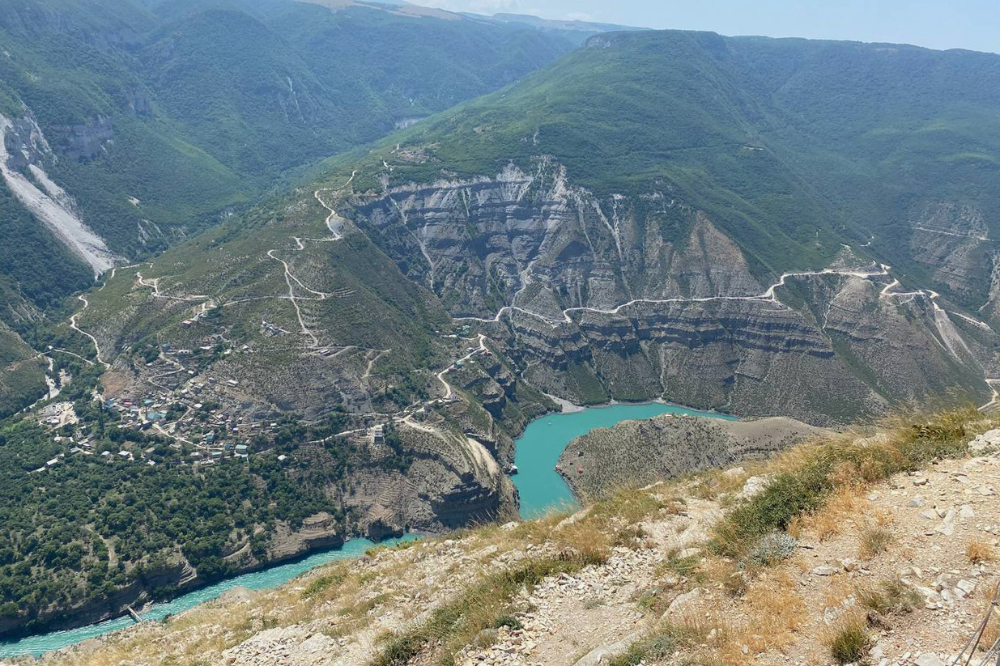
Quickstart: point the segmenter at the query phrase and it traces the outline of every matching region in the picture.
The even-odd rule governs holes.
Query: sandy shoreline
[[[544,395],[561,407],[561,413],[572,413],[584,411],[586,407],[575,404],[569,401],[550,394],[546,394]]]

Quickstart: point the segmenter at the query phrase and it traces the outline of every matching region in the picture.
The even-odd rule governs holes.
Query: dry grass
[[[790,523],[788,532],[797,538],[806,533],[810,533],[822,542],[841,534],[845,526],[851,524],[858,516],[862,514],[864,501],[861,488],[851,483],[835,491],[830,497],[824,506],[814,512],[800,516],[796,516]]]
[[[520,563],[516,567],[485,576],[434,611],[429,620],[410,630],[387,637],[384,645],[371,662],[371,666],[404,666],[419,655],[431,654],[437,657],[436,662],[444,665],[453,663],[454,654],[472,642],[482,630],[496,628],[501,619],[512,616],[512,603],[523,590],[530,591],[546,577],[576,571],[588,565],[604,563],[602,559],[593,559],[590,554],[568,553],[554,558],[541,558]]]
[[[608,666],[637,666],[643,663],[660,663],[670,658],[679,650],[684,650],[689,653],[693,649],[697,650],[701,646],[708,647],[709,637],[712,636],[712,642],[716,643],[725,638],[716,625],[694,616],[686,616],[676,620],[661,623],[645,638],[633,643],[626,652],[613,658],[608,662]],[[709,663],[701,657],[706,655],[688,654],[683,662],[692,666]]]
[[[988,650],[990,646],[994,645],[1000,638],[1000,615],[993,614],[983,632],[980,642],[979,649],[983,651]]]
[[[845,577],[833,577],[822,591],[822,608],[834,608],[842,606],[846,600],[855,593],[855,588]]]
[[[767,488],[751,499],[736,506],[714,529],[714,543],[719,552],[732,556],[743,557],[764,534],[787,529],[805,516],[818,513],[836,493],[852,488],[864,489],[897,473],[919,468],[934,460],[966,454],[969,433],[989,424],[976,410],[970,408],[928,416],[895,419],[887,425],[881,437],[866,440],[848,435],[832,436],[828,441],[797,447],[782,454],[768,468],[772,478]]]
[[[895,537],[891,529],[881,524],[867,524],[862,527],[859,532],[859,556],[863,559],[870,559],[888,551],[891,546],[895,543]]]
[[[838,664],[859,663],[865,659],[872,645],[872,641],[868,631],[867,620],[864,614],[858,613],[852,613],[847,615],[828,632],[824,640],[830,651],[831,656]]]
[[[780,570],[755,579],[736,570],[732,562],[711,560],[705,564],[706,585],[734,575],[740,575],[741,596],[739,600],[728,597],[720,599],[697,599],[679,615],[672,615],[669,621],[660,625],[646,638],[638,642],[624,655],[610,662],[615,665],[631,666],[641,663],[658,663],[678,649],[684,654],[677,663],[696,665],[740,666],[753,663],[759,653],[782,651],[796,641],[808,617],[806,605],[791,574]]]
[[[972,540],[967,543],[965,551],[966,559],[973,564],[980,564],[996,560],[996,554],[992,546],[988,543],[976,540]]]
[[[796,581],[786,572],[778,572],[750,588],[745,596],[748,611],[752,620],[741,632],[740,643],[750,646],[751,651],[779,650],[788,645],[795,639],[795,635],[805,622],[807,615],[806,606],[798,592]]]
[[[917,592],[898,579],[892,578],[875,585],[860,586],[857,591],[858,602],[864,607],[881,615],[898,615],[908,613],[921,604],[921,597]]]

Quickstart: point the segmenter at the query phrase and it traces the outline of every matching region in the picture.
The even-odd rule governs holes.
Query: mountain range
[[[42,403],[44,419],[12,417],[0,429],[0,475],[28,501],[0,509],[7,551],[0,551],[0,591],[22,602],[0,614],[0,633],[98,619],[127,606],[355,537],[439,530],[516,514],[512,442],[529,420],[564,403],[661,400],[752,418],[781,415],[832,428],[927,403],[996,405],[990,381],[1000,376],[1000,286],[996,237],[999,56],[892,45],[724,37],[710,33],[642,31],[560,36],[565,27],[362,4],[244,3],[239,11],[183,2],[128,6],[59,2],[87,14],[89,22],[64,22],[54,10],[40,38],[36,2],[0,11],[11,76],[4,75],[4,229],[9,238],[34,238],[29,252],[6,243],[7,302],[0,351],[9,412],[44,395],[46,380],[63,394]],[[94,457],[66,455],[66,437],[87,442]],[[61,58],[39,40],[72,43]],[[97,272],[100,283],[68,302]],[[40,490],[31,473],[50,474]]]

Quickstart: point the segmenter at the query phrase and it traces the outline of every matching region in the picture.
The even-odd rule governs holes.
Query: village
[[[241,395],[239,380],[213,375],[213,361],[235,354],[253,354],[251,346],[244,344],[235,350],[222,335],[214,334],[198,339],[199,344],[190,348],[161,343],[152,359],[135,358],[144,381],[133,383],[113,397],[106,397],[95,391],[93,396],[101,414],[99,420],[109,440],[121,445],[117,450],[94,450],[100,440],[92,422],[78,416],[71,401],[51,402],[37,411],[38,422],[53,431],[53,441],[66,449],[34,472],[40,472],[57,466],[69,456],[98,456],[109,462],[155,465],[159,464],[207,466],[230,460],[248,460],[252,454],[272,451],[275,437],[293,421],[275,409],[265,408]],[[395,415],[351,414],[351,427],[313,442],[318,444],[341,436],[375,448],[385,443],[385,431],[391,423],[414,423],[427,417],[433,407],[446,406],[460,399],[444,376],[463,367],[473,356],[491,353],[480,336],[478,345],[462,349],[465,354],[435,375],[444,392],[443,396],[414,404]],[[288,332],[264,320],[260,331],[267,338]],[[166,461],[161,447],[150,443],[168,439],[171,452]],[[336,356],[338,348],[318,350],[321,356]],[[446,333],[442,337],[461,342],[471,339]],[[182,322],[187,329],[198,322],[197,317]],[[285,453],[276,457],[282,464],[289,458]],[[58,396],[58,389],[49,393],[52,400]],[[70,376],[63,376],[61,382],[73,381]],[[467,326],[459,332],[468,334]]]

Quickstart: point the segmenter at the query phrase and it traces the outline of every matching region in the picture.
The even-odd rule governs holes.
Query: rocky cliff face
[[[941,203],[921,210],[911,221],[910,250],[914,260],[930,271],[935,282],[944,285],[959,297],[976,301],[984,291],[995,262],[995,254],[984,215],[981,209],[973,205],[952,203]]]
[[[541,157],[533,174],[510,166],[494,177],[403,186],[354,200],[353,221],[379,243],[408,276],[435,292],[454,317],[481,327],[494,339],[504,339],[515,365],[537,388],[577,402],[663,398],[685,404],[756,416],[783,414],[821,423],[880,413],[894,405],[918,402],[959,387],[970,400],[986,401],[990,393],[983,381],[998,361],[986,344],[968,342],[968,325],[976,327],[975,337],[996,338],[990,328],[927,290],[907,290],[895,283],[889,268],[849,248],[829,267],[781,276],[753,268],[737,244],[713,225],[709,217],[658,191],[639,197],[612,196],[602,199],[569,183],[564,169]],[[938,269],[937,281],[952,281],[956,294],[978,274],[983,253],[974,222],[982,217],[973,209],[941,205],[926,212],[914,232],[914,257]]]
[[[516,491],[491,451],[476,439],[418,424],[404,426],[400,430],[406,452],[415,458],[409,468],[403,472],[388,471],[375,460],[372,465],[352,476],[353,491],[345,499],[346,505],[357,510],[361,523],[361,530],[373,537],[401,534],[405,531],[437,531],[501,519],[514,519],[517,515]]]
[[[495,177],[398,187],[372,199],[355,201],[354,221],[379,242],[410,276],[435,291],[455,317],[493,317],[504,304],[523,307],[555,320],[562,319],[562,309],[574,307],[610,308],[632,299],[700,298],[721,295],[752,295],[763,291],[738,248],[703,215],[658,192],[651,193],[640,202],[617,196],[602,200],[587,191],[570,185],[564,169],[541,158],[532,175],[510,166]],[[649,209],[645,216],[636,215],[636,208]]]
[[[98,156],[102,151],[107,143],[113,140],[114,132],[111,119],[103,117],[97,117],[87,122],[61,128],[62,141],[57,147],[58,152],[67,159],[84,160],[91,160]],[[130,110],[142,109],[144,104],[148,110],[148,101],[141,97],[137,99],[139,106],[129,106]]]

